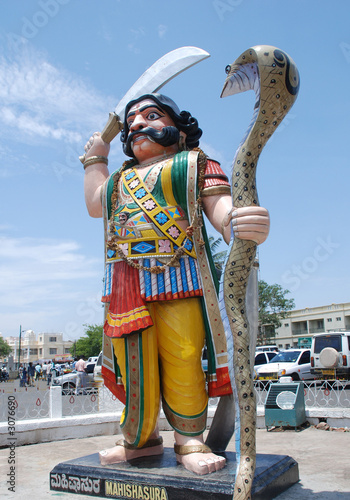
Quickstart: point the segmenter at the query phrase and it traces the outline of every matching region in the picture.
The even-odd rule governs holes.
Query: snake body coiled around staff
[[[249,48],[231,65],[226,68],[227,76],[221,96],[225,97],[251,89],[255,91],[256,97],[253,116],[249,127],[235,154],[232,169],[232,190],[233,206],[238,208],[246,206],[259,205],[256,184],[256,169],[258,160],[264,146],[288,112],[296,99],[299,88],[299,73],[293,60],[283,51],[275,47],[263,45]],[[256,244],[252,241],[242,240],[237,237],[231,240],[226,259],[220,287],[220,307],[227,338],[229,357],[229,368],[236,404],[236,446],[237,466],[233,500],[247,500],[251,498],[256,459],[256,407],[254,386],[251,373],[249,343],[250,338],[245,303],[246,289],[250,272],[254,262],[256,251]]]

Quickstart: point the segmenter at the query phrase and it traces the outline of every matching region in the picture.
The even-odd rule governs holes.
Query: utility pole
[[[21,347],[21,339],[22,329],[20,324],[19,342],[19,346],[18,361],[18,369],[20,365]]]

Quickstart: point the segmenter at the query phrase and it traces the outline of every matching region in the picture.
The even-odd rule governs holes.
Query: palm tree
[[[209,236],[209,244],[214,263],[217,273],[218,278],[220,278],[227,251],[217,251],[223,241],[221,237],[217,238],[216,240],[214,236]]]

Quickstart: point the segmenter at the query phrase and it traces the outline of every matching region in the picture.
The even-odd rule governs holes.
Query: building
[[[12,356],[17,364],[20,357],[20,363],[38,362],[36,361],[42,362],[50,360],[71,360],[72,358],[70,351],[73,345],[73,341],[63,341],[63,333],[40,333],[37,335],[31,330],[27,330],[21,337],[21,351],[19,354],[19,337],[9,337],[5,338],[6,342],[12,347]]]
[[[291,311],[288,317],[281,320],[282,326],[275,331],[275,336],[272,340],[277,344],[279,348],[306,347],[310,347],[312,336],[317,333],[324,333],[337,330],[350,330],[350,302],[348,303],[334,304],[318,307],[308,308]]]

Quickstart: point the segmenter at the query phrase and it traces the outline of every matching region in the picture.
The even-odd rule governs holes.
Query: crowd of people
[[[75,369],[76,359],[72,362],[62,364],[56,363],[52,360],[46,363],[42,363],[38,362],[36,364],[31,362],[27,364],[20,364],[19,369],[19,373],[20,387],[29,387],[34,386],[36,381],[42,380],[47,382],[47,385],[51,385],[53,378],[61,375],[64,373],[72,371]]]
[[[76,384],[77,390],[86,386],[87,380],[86,382],[87,373],[92,373],[90,369],[93,364],[88,362],[84,356],[78,356],[73,361],[62,363],[58,363],[54,360],[50,360],[45,362],[38,362],[20,363],[18,370],[19,387],[33,387],[40,381],[46,381],[47,386],[50,386],[55,378],[70,372],[76,372]],[[6,365],[0,366],[0,382],[7,382],[10,378]]]

